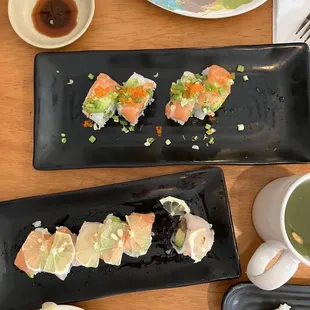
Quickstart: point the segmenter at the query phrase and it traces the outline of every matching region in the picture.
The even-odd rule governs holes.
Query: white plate
[[[186,16],[190,17],[206,19],[212,19],[225,18],[243,14],[250,11],[255,9],[265,3],[268,0],[253,0],[251,3],[242,5],[235,9],[231,10],[205,11],[197,12],[187,11],[180,8],[177,4],[173,5],[170,3],[178,3],[180,0],[147,0],[150,2],[164,9],[177,14]]]
[[[41,34],[34,27],[32,20],[32,12],[37,0],[9,0],[8,5],[8,13],[10,22],[14,30],[21,39],[30,44],[37,47],[49,49],[62,47],[72,43],[82,36],[89,26],[93,18],[95,7],[95,0],[75,0],[78,8],[77,26],[66,36],[55,38],[51,38]]]

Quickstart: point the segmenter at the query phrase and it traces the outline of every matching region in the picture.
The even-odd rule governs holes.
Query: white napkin
[[[302,23],[305,19],[310,13],[310,0],[274,0],[273,21],[273,43],[282,43],[303,42],[303,40],[298,38],[303,32],[299,33],[299,36],[295,35],[296,32]],[[308,39],[308,44],[310,41]]]

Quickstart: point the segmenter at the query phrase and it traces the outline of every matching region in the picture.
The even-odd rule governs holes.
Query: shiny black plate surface
[[[149,50],[131,51],[105,51],[58,53],[43,53],[36,56],[34,73],[35,107],[34,136],[34,167],[40,170],[100,167],[120,167],[149,166],[179,164],[264,164],[310,162],[309,117],[309,65],[308,46],[304,44],[287,44],[285,45],[274,45],[192,49]],[[155,93],[155,102],[145,111],[145,116],[141,118],[134,133],[123,134],[120,126],[111,120],[103,130],[84,129],[81,124],[86,119],[81,110],[82,103],[93,81],[89,80],[88,75],[104,72],[120,83],[125,82],[134,71],[155,80],[158,86]],[[193,122],[193,118],[183,127],[166,118],[164,113],[166,104],[169,99],[169,90],[171,83],[180,77],[185,70],[199,72],[213,64],[218,64],[231,71],[235,71],[238,64],[245,65],[245,73],[237,73],[232,92],[222,108],[217,112],[214,127],[217,131],[214,135],[215,144],[206,146],[207,140],[203,140],[205,121]],[[147,137],[155,137],[155,142],[149,149],[143,145]],[[163,126],[163,137],[157,137],[155,127]],[[67,144],[61,144],[61,133],[67,134]],[[245,124],[245,130],[238,133],[237,124]],[[88,139],[93,134],[98,140],[92,145]],[[199,136],[198,141],[194,143],[190,140],[194,136]],[[192,149],[193,144],[199,145],[199,151]],[[166,146],[165,139],[171,140],[171,145]],[[75,82],[71,85],[66,85],[71,78]],[[249,81],[242,80],[244,75],[249,76]],[[158,78],[152,77],[158,73]]]

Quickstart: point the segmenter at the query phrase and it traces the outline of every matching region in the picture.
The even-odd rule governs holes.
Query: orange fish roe
[[[105,96],[112,90],[109,88],[105,88],[101,86],[97,86],[94,90],[95,96],[100,98]]]
[[[121,94],[119,100],[122,104],[131,104],[140,103],[143,101],[144,101],[148,94],[147,90],[142,86],[137,86],[139,87],[130,88],[132,87],[125,88],[123,89]]]
[[[162,135],[162,126],[156,126],[156,130],[158,137],[161,137]]]
[[[87,120],[85,120],[82,124],[84,128],[91,127],[93,126],[93,121],[89,119]]]

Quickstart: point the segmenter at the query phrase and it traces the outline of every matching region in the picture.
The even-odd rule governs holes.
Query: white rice
[[[33,226],[36,228],[38,228],[42,226],[42,222],[38,220],[38,221],[33,222],[32,225]]]
[[[87,117],[93,121],[98,125],[99,129],[103,128],[110,118],[115,114],[116,108],[115,104],[113,103],[111,103],[107,110],[105,112],[97,113],[90,113],[92,114],[87,113],[83,108],[83,114]]]
[[[154,83],[155,85],[156,86],[152,89],[153,91],[154,92],[157,86],[155,82],[153,80],[146,78],[143,76],[135,72],[133,74],[128,80],[133,78],[138,80],[138,86],[141,86],[148,82]],[[144,112],[146,108],[154,102],[153,96],[144,103],[144,109],[142,110],[134,123],[130,123],[130,125],[135,126],[138,122],[140,117],[144,115]],[[122,113],[122,105],[119,105],[117,106],[118,114],[121,116],[129,122],[129,121]]]

